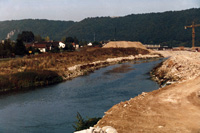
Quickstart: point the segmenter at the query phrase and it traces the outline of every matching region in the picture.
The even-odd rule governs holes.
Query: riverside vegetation
[[[22,58],[12,59],[0,62],[0,93],[23,90],[25,89],[27,90],[33,87],[38,87],[57,83],[70,78],[70,74],[73,72],[69,72],[69,67],[72,67],[78,64],[87,64],[96,61],[103,61],[109,58],[124,57],[141,54],[141,55],[150,54],[149,50],[144,49],[134,48],[104,48],[106,49],[98,48],[84,48],[78,52],[53,53],[48,53],[32,56],[26,56]],[[92,71],[85,66],[80,69],[89,69],[85,71]]]
[[[76,115],[77,121],[77,123],[76,121],[74,126],[73,124],[73,126],[76,132],[77,131],[78,131],[89,128],[95,125],[96,123],[97,125],[97,122],[102,118],[98,117],[100,118],[93,117],[95,118],[89,118],[86,120],[85,121],[79,112],[77,112],[77,117]]]

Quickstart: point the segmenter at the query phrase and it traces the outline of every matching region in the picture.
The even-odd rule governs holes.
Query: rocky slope
[[[164,62],[156,69],[153,71],[156,81],[157,81],[161,83],[167,83],[182,82],[188,80],[193,79],[200,75],[200,54],[196,52],[180,51],[165,51],[163,52],[159,52],[164,56],[171,56],[169,59]]]

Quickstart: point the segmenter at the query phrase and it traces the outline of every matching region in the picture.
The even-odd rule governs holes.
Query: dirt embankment
[[[142,60],[154,58],[160,58],[160,55],[156,54],[150,54],[144,55],[138,54],[140,55],[134,55],[136,56],[131,55],[126,57],[124,57],[108,58],[108,59],[101,61],[97,61],[89,63],[81,64],[76,65],[68,68],[68,71],[64,72],[66,73],[64,74],[68,76],[63,77],[65,80],[73,78],[81,75],[85,75],[86,73],[91,72],[99,68],[114,64],[115,64],[128,61],[138,60]]]
[[[200,81],[199,72],[199,65],[200,53],[182,52],[162,52],[163,55],[168,56],[173,56],[164,62],[162,67],[157,71],[164,71],[162,76],[170,75],[169,77],[176,80],[180,82],[159,89],[149,93],[143,93],[140,95],[127,101],[114,105],[111,109],[106,112],[104,117],[100,120],[96,126],[102,127],[105,126],[111,126],[115,128],[120,133],[147,133],[151,132],[160,133],[189,133],[193,132],[196,133],[200,132],[200,89],[199,85]]]
[[[182,82],[187,80],[194,79],[198,76],[200,75],[200,63],[199,58],[200,60],[200,54],[196,52],[180,51],[160,51],[161,54],[166,57],[168,56],[172,56],[170,58],[158,66],[158,68],[154,70],[153,75],[154,73],[155,80],[159,82],[160,83],[167,83],[172,82],[170,83],[178,82]]]
[[[104,46],[102,47],[105,48],[135,48],[146,49],[146,48],[141,42],[137,42],[125,41],[112,41],[108,43]]]

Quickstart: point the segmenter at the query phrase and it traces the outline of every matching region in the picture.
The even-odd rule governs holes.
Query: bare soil
[[[106,112],[104,117],[100,120],[96,126],[102,127],[107,126],[111,126],[117,129],[118,133],[153,133],[196,133],[200,132],[200,79],[199,75],[192,76],[188,70],[185,74],[189,74],[190,78],[183,77],[185,78],[174,84],[159,89],[152,92],[147,93],[143,93],[140,95],[127,101],[114,105],[111,109]],[[200,53],[184,52],[160,52],[165,56],[173,56],[170,58],[177,58],[176,62],[171,64],[171,66],[167,66],[172,68],[178,64],[185,68],[189,68],[192,72],[195,68],[195,71],[198,70],[199,65],[194,66],[200,62]],[[179,69],[175,74],[182,73],[186,69]],[[166,72],[167,72],[173,69],[167,69]],[[191,68],[190,65],[195,65]],[[181,74],[184,76],[185,73]],[[171,60],[169,58],[167,61]]]
[[[125,41],[112,41],[108,43],[102,48],[137,48],[146,49],[146,48],[141,42],[137,42]]]

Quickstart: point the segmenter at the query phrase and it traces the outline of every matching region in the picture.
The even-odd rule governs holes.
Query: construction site
[[[114,133],[118,132],[119,133],[170,133],[200,133],[200,90],[199,86],[200,80],[200,54],[198,48],[199,47],[195,47],[195,28],[200,26],[200,24],[193,24],[184,28],[192,28],[192,48],[187,48],[181,47],[177,48],[161,50],[157,49],[161,46],[155,46],[154,50],[154,46],[150,46],[151,52],[155,52],[160,54],[167,59],[152,71],[152,76],[154,80],[161,84],[162,83],[161,87],[157,90],[150,92],[144,92],[136,97],[131,99],[127,101],[121,102],[115,105],[107,111],[103,117],[95,126],[96,128],[111,127],[111,129]]]

